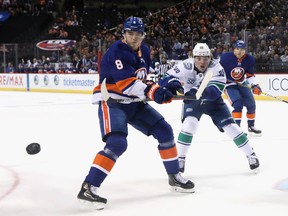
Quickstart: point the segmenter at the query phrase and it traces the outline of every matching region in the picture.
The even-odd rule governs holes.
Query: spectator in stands
[[[16,72],[19,73],[26,73],[24,66],[21,62],[20,64],[19,62],[18,67]]]
[[[179,57],[179,60],[185,60],[185,59],[189,58],[189,54],[192,50],[192,48],[189,49],[189,46],[185,45],[184,48],[183,48],[181,53]]]
[[[60,29],[58,36],[56,37],[60,39],[64,39],[68,38],[68,32],[66,31],[65,30],[63,27]]]
[[[271,60],[272,66],[272,70],[276,72],[282,72],[283,70],[283,66],[282,62],[283,63],[280,57],[276,52],[273,56],[273,59]]]
[[[88,73],[90,74],[94,73],[92,74],[97,73],[97,62],[93,62],[91,67],[88,68]]]
[[[50,65],[46,64],[44,64],[43,73],[50,73],[48,74],[52,73],[56,73],[55,68]]]
[[[59,26],[54,25],[52,26],[51,27],[48,31],[48,34],[50,39],[54,39],[58,37],[59,33]]]
[[[36,58],[33,58],[32,62],[32,66],[35,67],[37,67],[39,63],[38,62]]]
[[[77,68],[81,71],[85,68],[86,68],[85,70],[89,68],[91,64],[90,60],[88,59],[86,55],[83,55],[81,59],[80,59],[78,63]]]
[[[288,63],[288,50],[287,48],[284,52],[284,54],[280,56],[281,61],[287,63]]]
[[[12,63],[13,62],[8,62],[7,66],[5,68],[5,72],[8,73],[14,73],[15,71],[15,69]]]
[[[232,4],[231,1],[224,1],[220,4],[208,4],[201,1],[183,1],[183,3],[161,10],[157,10],[157,14],[150,11],[141,10],[144,19],[147,23],[147,34],[145,40],[146,43],[151,45],[155,50],[154,57],[158,58],[153,62],[160,61],[163,52],[167,59],[172,59],[172,54],[173,40],[178,39],[182,44],[181,53],[183,52],[183,45],[185,41],[190,43],[187,51],[191,53],[190,46],[201,40],[208,40],[210,47],[217,47],[214,52],[216,58],[224,52],[229,51],[236,39],[243,38],[242,32],[247,31],[247,28],[256,30],[249,30],[248,40],[249,52],[253,51],[254,56],[259,52],[262,60],[267,60],[266,56],[268,51],[272,52],[271,55],[277,54],[281,57],[285,53],[285,48],[288,44],[288,29],[286,7],[286,0],[281,0],[275,1],[272,8],[269,1],[261,1],[255,4],[251,4],[246,0],[240,0]],[[115,40],[121,36],[121,25],[115,26],[115,23],[122,22],[127,13],[119,4],[117,10],[117,14],[104,19],[99,18],[99,23],[101,28],[91,29],[91,32],[96,32],[94,36],[101,41],[104,53],[107,49]],[[55,0],[41,0],[41,2],[28,0],[23,1],[1,0],[0,7],[11,12],[13,16],[19,14],[24,14],[36,16],[48,11],[51,12],[50,8],[55,7]],[[48,38],[52,39],[59,38],[68,38],[65,36],[59,36],[61,27],[67,32],[66,26],[82,26],[82,21],[84,17],[80,10],[73,5],[76,1],[67,1],[70,7],[65,7],[66,11],[56,18],[50,29]],[[87,45],[92,43],[91,37],[87,37],[84,41],[84,36],[89,35],[84,31],[79,42],[78,39],[80,34],[74,35],[68,35],[77,39],[77,46],[82,56],[88,46],[89,52],[91,46]],[[108,10],[107,5],[105,5],[104,13]],[[106,30],[112,29],[115,27],[115,32]],[[82,27],[75,32],[82,31]],[[182,53],[179,59],[184,58]],[[101,29],[105,26],[108,29]],[[56,57],[55,61],[60,60]],[[221,50],[218,46],[222,46]]]
[[[78,44],[78,46],[80,50],[81,53],[82,51],[82,53],[88,50],[89,48],[90,43],[89,40],[88,40],[86,35],[82,35],[81,39]]]
[[[78,69],[79,62],[80,60],[78,56],[76,55],[78,54],[74,54],[73,56],[72,63],[75,69],[76,67]]]
[[[65,74],[65,65],[62,63],[61,62],[56,70],[56,73],[61,74]]]
[[[175,37],[174,42],[172,49],[172,58],[177,60],[177,58],[178,60],[181,54],[182,49],[182,45],[180,41],[176,38]]]

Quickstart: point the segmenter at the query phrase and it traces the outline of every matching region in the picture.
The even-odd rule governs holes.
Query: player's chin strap
[[[288,103],[288,101],[285,100],[279,97],[274,96],[270,94],[266,93],[262,91],[261,94],[262,94],[269,97],[273,98],[279,101],[281,101],[287,103]],[[239,83],[236,83],[238,85],[244,87],[251,89],[252,89],[252,85],[250,84],[247,85]],[[235,82],[229,80],[227,81],[231,82],[235,83]]]
[[[151,99],[147,98],[143,100],[144,99],[138,98],[128,98],[120,99],[112,98],[109,93],[106,86],[106,78],[104,78],[101,84],[101,91],[102,99],[107,102],[112,103],[124,103],[141,102],[145,102],[152,101]],[[172,100],[195,100],[195,98],[193,97],[183,95],[179,94],[181,95],[174,95]]]

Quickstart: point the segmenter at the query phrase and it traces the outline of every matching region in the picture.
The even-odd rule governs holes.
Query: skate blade
[[[194,193],[195,192],[194,188],[188,189],[184,189],[176,186],[172,186],[171,189],[173,191],[181,193]]]
[[[80,206],[83,208],[88,209],[98,210],[102,210],[104,209],[106,204],[104,203],[96,202],[92,202],[84,200],[79,199]]]
[[[262,135],[262,133],[258,133],[258,134],[253,132],[249,132],[248,136],[251,138],[256,137],[261,137]]]

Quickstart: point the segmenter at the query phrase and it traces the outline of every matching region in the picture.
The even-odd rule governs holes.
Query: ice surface
[[[0,158],[0,216],[65,216],[76,215],[85,216],[94,215],[109,216],[186,215],[204,216],[213,215],[229,216],[258,215],[288,216],[288,174],[287,170],[288,158],[287,113],[288,105],[278,101],[257,101],[257,113],[256,126],[263,131],[263,136],[250,138],[261,163],[260,171],[257,175],[250,171],[246,157],[225,134],[220,133],[207,116],[203,116],[187,157],[186,170],[183,176],[190,178],[196,185],[194,194],[181,194],[170,191],[168,180],[157,149],[157,142],[151,137],[146,137],[131,127],[129,128],[128,149],[117,162],[114,168],[100,189],[99,194],[109,200],[104,210],[99,211],[83,208],[76,198],[78,192],[96,153],[103,148],[98,123],[97,106],[91,104],[91,95],[75,94],[15,92],[0,92],[0,127],[1,131]],[[172,126],[176,137],[180,129],[181,101],[174,101],[166,105],[161,105],[151,102],[153,106],[161,112]],[[26,146],[34,141],[41,144],[42,151],[36,155],[28,155],[25,150]],[[247,132],[247,125],[243,119],[242,128]]]

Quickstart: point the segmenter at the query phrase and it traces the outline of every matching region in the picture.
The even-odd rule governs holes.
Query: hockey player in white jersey
[[[203,85],[199,87],[203,79],[206,74],[213,73],[211,78],[201,95],[200,99],[197,100],[183,101],[182,120],[182,124],[181,131],[178,136],[177,144],[180,168],[182,172],[184,172],[185,164],[185,158],[198,127],[199,122],[203,114],[210,116],[213,122],[221,132],[224,132],[227,136],[233,140],[237,147],[245,153],[249,163],[250,169],[253,170],[259,167],[259,161],[253,149],[249,140],[246,135],[242,130],[235,122],[228,107],[221,96],[225,87],[226,77],[223,67],[215,60],[211,60],[211,51],[206,43],[197,43],[193,50],[193,57],[180,62],[167,72],[168,76],[173,76],[179,79],[184,85],[184,91],[185,95],[196,96],[198,89],[199,88],[199,92]],[[165,82],[164,78],[161,82]]]

